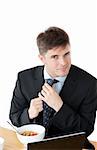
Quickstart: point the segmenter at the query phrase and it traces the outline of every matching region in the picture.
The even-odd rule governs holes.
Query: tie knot
[[[52,86],[53,84],[59,82],[58,80],[54,79],[46,79],[46,82],[50,85]]]

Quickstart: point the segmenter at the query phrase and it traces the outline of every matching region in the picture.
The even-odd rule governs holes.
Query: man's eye
[[[59,56],[55,55],[51,57],[54,59],[58,59],[58,57]]]
[[[67,52],[66,55],[69,55],[70,53],[71,52]]]
[[[71,52],[67,52],[64,56],[64,57],[69,55],[70,53]]]

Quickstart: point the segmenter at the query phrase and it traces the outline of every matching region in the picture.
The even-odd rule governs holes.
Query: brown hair
[[[63,46],[64,47],[68,44],[70,44],[69,39],[69,37],[67,33],[63,30],[57,27],[52,27],[48,28],[45,32],[40,33],[37,38],[37,45],[39,49],[40,54],[46,53],[47,51],[55,47]]]

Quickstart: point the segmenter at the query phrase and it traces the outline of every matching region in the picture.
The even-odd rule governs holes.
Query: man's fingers
[[[43,110],[43,106],[38,108],[38,112],[41,112]]]
[[[47,93],[43,90],[42,89],[41,94],[43,97],[46,97]]]
[[[42,101],[46,102],[45,98],[39,91],[38,97],[39,96],[41,100],[42,98]]]
[[[45,90],[46,94],[49,90],[50,89],[45,86],[45,85],[45,83],[42,88],[44,92]]]
[[[39,99],[41,98],[39,98],[31,100],[31,105],[33,105],[42,104],[42,100]]]

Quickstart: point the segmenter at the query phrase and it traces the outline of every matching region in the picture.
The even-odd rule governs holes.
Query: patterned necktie
[[[43,105],[43,125],[46,129],[48,127],[49,123],[49,121],[50,117],[54,110],[44,102]],[[59,82],[57,81],[59,80],[53,79],[55,80],[51,79],[47,79],[46,82],[51,86],[55,83]]]

